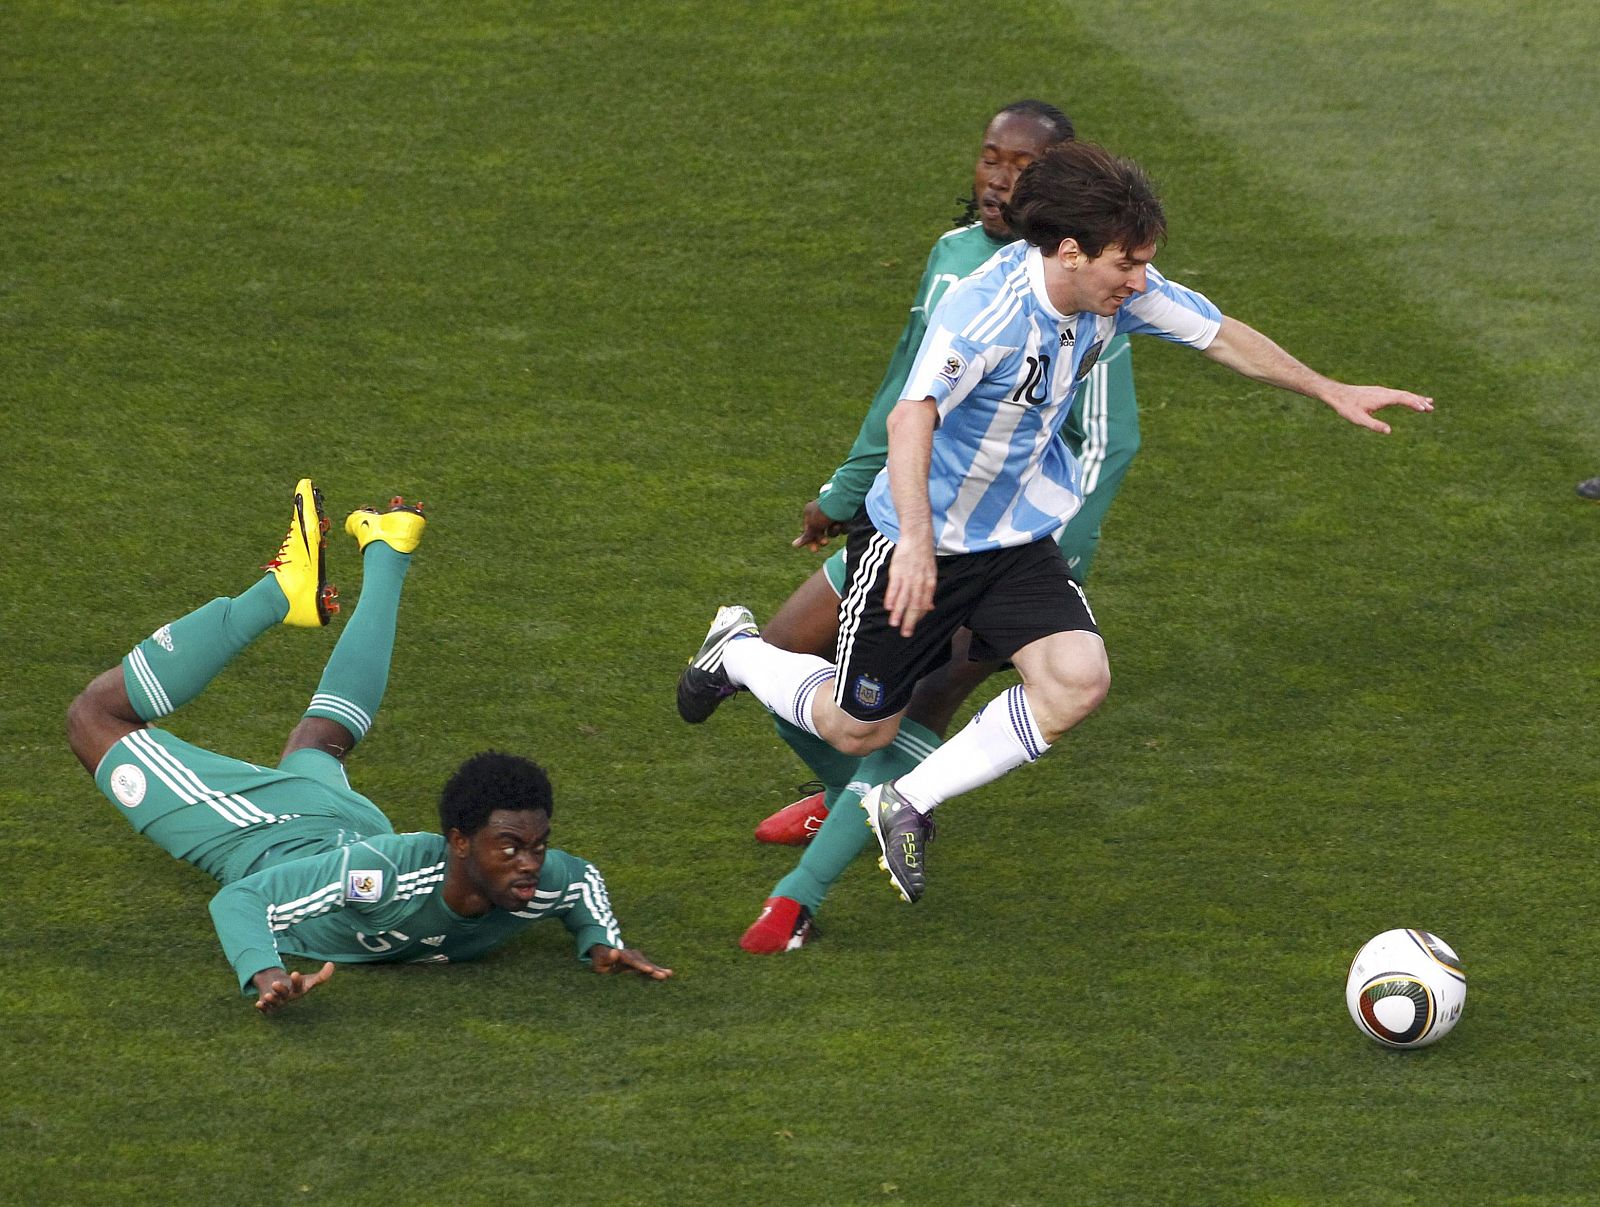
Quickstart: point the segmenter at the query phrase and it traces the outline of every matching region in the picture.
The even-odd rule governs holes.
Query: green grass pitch
[[[0,694],[0,1201],[51,1203],[1051,1204],[1586,1204],[1600,1201],[1597,854],[1595,511],[1571,487],[1600,468],[1593,231],[1600,10],[1573,0],[1347,4],[1326,0],[976,4],[13,2],[0,13],[0,475],[7,507],[0,593],[7,684]],[[836,887],[818,945],[783,959],[746,958],[735,940],[792,857],[749,836],[805,775],[747,699],[696,731],[673,715],[672,682],[716,604],[738,598],[767,616],[814,563],[787,547],[800,507],[845,450],[882,369],[930,243],[955,213],[985,116],[1029,94],[1060,102],[1086,135],[1142,160],[1162,186],[1174,232],[1159,265],[1332,375],[1433,393],[1433,416],[1399,415],[1387,440],[1153,340],[1135,345],[1145,447],[1109,519],[1091,593],[1112,653],[1111,699],[1044,761],[945,809],[927,900],[908,910],[865,862]],[[460,968],[351,969],[274,1021],[235,997],[205,912],[209,881],[129,833],[67,754],[61,714],[77,689],[163,620],[246,584],[280,537],[287,491],[308,472],[342,511],[399,492],[430,503],[384,712],[350,772],[403,828],[430,828],[435,788],[463,755],[490,745],[534,754],[557,784],[556,840],[603,867],[630,940],[679,972],[668,985],[591,977],[557,930]],[[1400,924],[1434,929],[1460,950],[1471,977],[1465,1020],[1435,1049],[1391,1054],[1357,1035],[1341,1000],[1345,962],[1368,936]],[[315,683],[332,634],[269,633],[171,727],[244,758],[272,759]],[[340,538],[334,576],[353,603],[359,564]]]

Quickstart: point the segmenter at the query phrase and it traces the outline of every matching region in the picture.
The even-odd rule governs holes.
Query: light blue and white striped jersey
[[[1153,335],[1200,349],[1210,346],[1220,327],[1221,313],[1208,299],[1149,270],[1146,291],[1129,299],[1109,318],[1087,312],[1064,316],[1051,304],[1045,290],[1043,256],[1037,248],[1021,241],[1008,245],[948,292],[937,308],[901,396],[909,399],[934,398],[940,418],[933,440],[929,490],[937,555],[961,554],[1027,544],[1055,532],[1074,515],[1083,498],[1079,466],[1058,433],[1069,412],[1074,394],[1112,338],[1120,333]],[[880,532],[897,541],[901,532],[884,469],[865,500],[869,517]]]

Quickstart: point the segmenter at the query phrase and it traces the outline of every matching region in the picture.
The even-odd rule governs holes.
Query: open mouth
[[[519,900],[525,903],[529,902],[535,897],[536,885],[532,883],[514,883],[509,886],[510,893]]]

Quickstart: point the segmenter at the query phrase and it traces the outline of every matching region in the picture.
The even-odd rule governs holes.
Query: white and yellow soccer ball
[[[1347,974],[1346,1003],[1353,1021],[1362,1032],[1386,1047],[1409,1049],[1430,1045],[1449,1033],[1460,1019],[1466,997],[1466,976],[1457,953],[1439,937],[1419,929],[1392,929],[1375,936],[1356,953]]]

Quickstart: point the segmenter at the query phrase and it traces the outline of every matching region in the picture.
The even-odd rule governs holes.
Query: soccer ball
[[[1359,950],[1349,967],[1345,999],[1352,1019],[1361,1031],[1384,1046],[1404,1049],[1428,1046],[1450,1032],[1459,1020],[1466,996],[1466,977],[1456,952],[1436,935],[1417,929],[1393,929],[1375,936]]]

